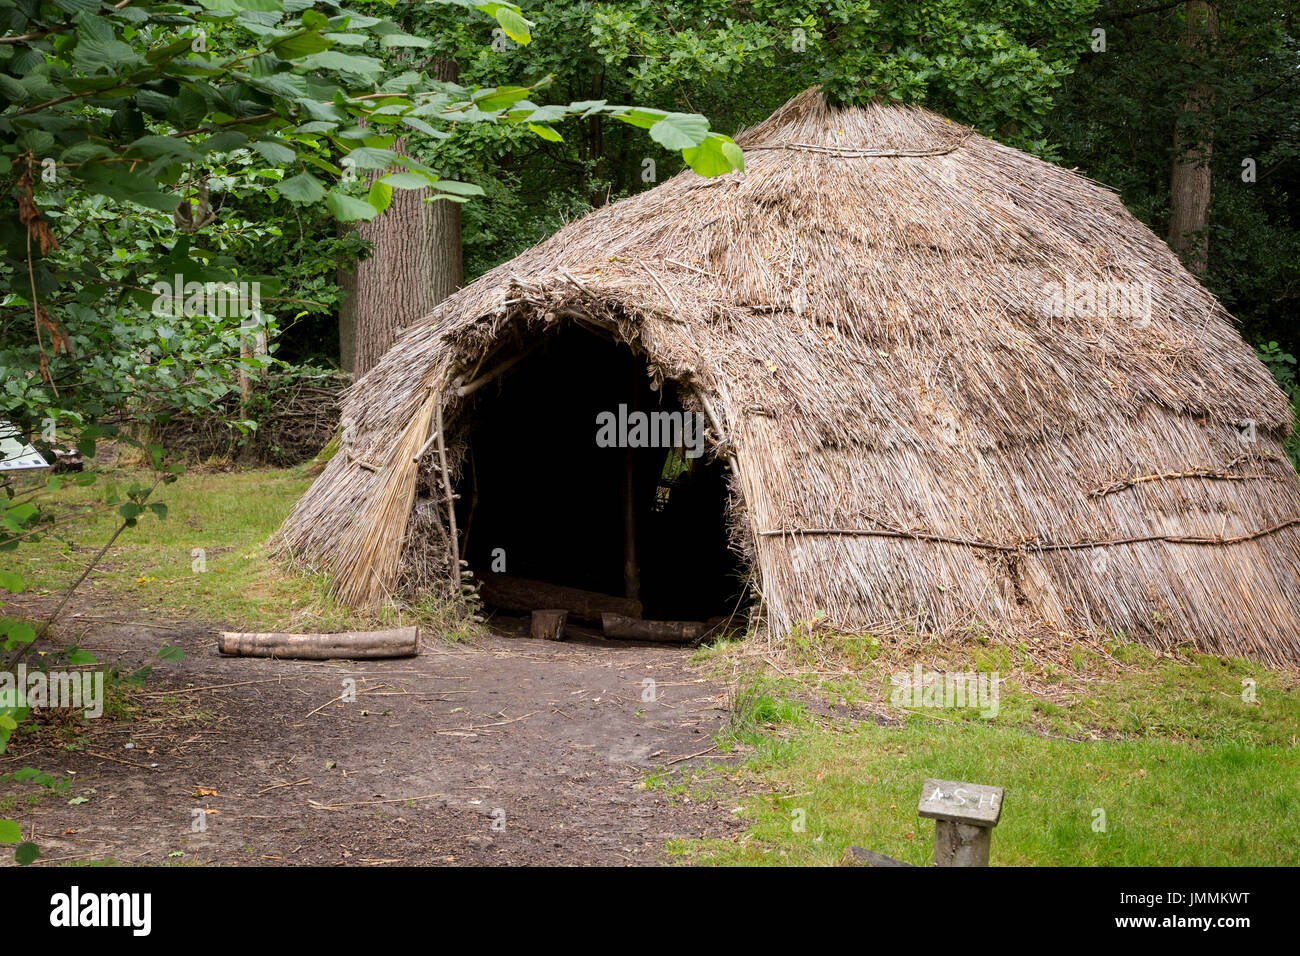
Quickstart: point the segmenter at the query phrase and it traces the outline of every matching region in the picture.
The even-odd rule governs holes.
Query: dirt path
[[[165,640],[186,650],[184,662],[159,666],[138,697],[155,715],[130,722],[91,721],[84,751],[62,751],[53,739],[15,738],[0,764],[0,775],[28,765],[72,779],[71,790],[26,805],[30,784],[0,783],[0,793],[17,795],[9,813],[34,835],[50,865],[61,860],[113,858],[142,865],[177,860],[223,864],[650,864],[665,861],[664,842],[675,837],[723,836],[737,830],[729,808],[643,787],[648,772],[709,748],[725,717],[723,690],[690,669],[683,649],[616,643],[555,643],[526,639],[511,619],[478,646],[451,646],[427,639],[420,657],[401,661],[301,662],[221,658],[215,652],[213,627],[149,628],[86,618],[130,616],[87,608],[70,625],[88,629],[83,645],[103,660],[145,661]],[[348,677],[355,681],[356,702],[338,701]],[[654,680],[657,700],[642,700],[646,679]]]

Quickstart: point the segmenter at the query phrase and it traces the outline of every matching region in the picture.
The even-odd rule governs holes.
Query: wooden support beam
[[[468,383],[457,388],[456,392],[458,396],[463,398],[475,392],[511,368],[534,350],[537,346],[524,350],[494,367],[479,377]]]
[[[623,465],[623,505],[624,557],[623,568],[625,597],[639,601],[640,583],[640,574],[637,545],[637,506],[634,450],[630,445],[624,448]],[[630,413],[635,413],[639,404],[639,370],[633,369],[632,396]]]

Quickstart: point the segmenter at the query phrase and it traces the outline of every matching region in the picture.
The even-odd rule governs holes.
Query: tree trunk
[[[358,378],[371,369],[405,329],[431,311],[437,304],[459,288],[463,280],[461,241],[461,214],[459,204],[443,200],[426,202],[433,190],[394,190],[390,206],[379,217],[359,225],[358,234],[374,246],[369,256],[357,264],[354,272],[341,267],[338,279],[343,295],[339,318],[341,366]],[[458,73],[454,61],[438,60],[437,73],[439,80],[454,81]],[[405,156],[405,142],[399,139],[391,149]],[[371,181],[386,173],[374,172]]]
[[[1176,122],[1174,136],[1174,159],[1171,177],[1171,210],[1168,241],[1190,271],[1199,275],[1206,271],[1208,264],[1208,208],[1211,197],[1211,174],[1210,163],[1213,145],[1213,127],[1211,113],[1215,98],[1213,86],[1205,82],[1196,82],[1185,91],[1182,109]],[[1203,67],[1213,54],[1218,34],[1217,14],[1207,0],[1189,0],[1184,6],[1185,17],[1184,38],[1187,59],[1194,69]]]

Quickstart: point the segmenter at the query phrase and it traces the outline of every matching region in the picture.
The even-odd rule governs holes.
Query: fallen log
[[[690,643],[702,637],[712,629],[705,622],[655,621],[635,619],[614,613],[604,613],[602,617],[602,627],[606,637],[620,639],[650,641],[669,643]]]
[[[532,612],[530,624],[530,636],[535,639],[541,639],[557,641],[563,640],[568,612],[564,610],[536,610]]]
[[[523,578],[500,574],[485,574],[481,580],[480,595],[486,605],[508,612],[524,613],[536,610],[561,609],[569,612],[570,619],[597,625],[601,625],[601,614],[613,613],[639,619],[643,608],[639,601]]]
[[[419,648],[419,634],[417,626],[377,631],[310,634],[223,632],[218,641],[218,650],[223,654],[234,656],[267,657],[301,659],[361,659],[417,656]]]

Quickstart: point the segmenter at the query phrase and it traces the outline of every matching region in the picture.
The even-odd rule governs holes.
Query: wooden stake
[[[456,597],[459,598],[461,594],[461,574],[455,512],[455,500],[450,480],[444,439],[442,409],[442,401],[440,397],[435,410],[435,433],[445,494],[447,501],[451,563]]]

